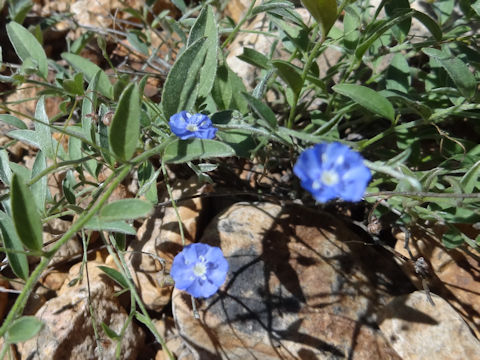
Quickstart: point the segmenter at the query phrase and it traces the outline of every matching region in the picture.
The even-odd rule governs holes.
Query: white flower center
[[[199,130],[198,129],[197,125],[193,124],[188,124],[186,127],[187,130],[191,132],[195,132]]]
[[[339,182],[339,177],[337,173],[335,171],[331,170],[326,170],[328,171],[324,171],[321,176],[321,182],[322,182],[326,185],[330,186],[334,185]]]
[[[207,269],[206,264],[202,262],[197,262],[199,263],[196,263],[193,269],[193,272],[197,277],[201,277],[205,276]]]

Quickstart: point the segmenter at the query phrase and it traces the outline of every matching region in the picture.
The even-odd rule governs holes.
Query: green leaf
[[[354,84],[341,84],[333,86],[332,89],[336,92],[350,98],[355,102],[370,111],[394,122],[395,114],[394,109],[390,101],[375,91],[367,87]]]
[[[0,233],[4,247],[11,250],[20,251],[24,251],[24,248],[16,232],[12,219],[8,215],[1,211],[0,212]],[[9,264],[15,274],[20,278],[24,280],[28,279],[29,273],[29,269],[28,262],[26,254],[18,252],[6,252]]]
[[[192,110],[198,96],[198,89],[200,73],[202,68],[207,50],[205,38],[200,38],[190,46],[177,58],[168,75],[163,88],[161,105],[165,116],[168,120],[174,114],[184,110],[188,111]]]
[[[130,288],[129,287],[128,283],[123,274],[117,270],[106,266],[98,266],[101,270],[122,287],[126,289]]]
[[[67,201],[71,204],[75,205],[76,203],[76,197],[75,193],[74,188],[76,184],[75,178],[73,174],[72,170],[68,170],[64,179],[62,182],[62,190],[65,197]]]
[[[139,188],[137,194],[138,197],[143,196],[153,204],[157,204],[158,202],[157,183],[157,179],[161,170],[162,169],[155,170],[153,166],[150,161],[146,161],[139,166],[138,171],[138,176]]]
[[[246,91],[246,89],[241,78],[228,67],[225,63],[224,65],[219,66],[212,91],[212,96],[219,110],[238,110],[243,113],[248,112],[248,104],[244,97],[234,96],[234,94],[238,94]]]
[[[268,106],[258,99],[247,93],[242,93],[257,116],[262,119],[273,129],[278,128],[278,123],[275,115],[273,111]]]
[[[7,151],[4,149],[0,149],[0,181],[2,181],[6,186],[10,185],[12,174],[9,163],[9,159]]]
[[[243,53],[237,57],[239,58],[239,59],[257,67],[261,69],[268,70],[270,67],[270,60],[264,55],[256,50],[252,48],[243,47]]]
[[[98,87],[100,79],[102,73],[100,69],[91,79],[84,98],[82,102],[81,119],[82,129],[86,138],[91,141],[95,143],[95,133],[93,129],[95,129],[95,121],[97,102],[97,97]]]
[[[28,128],[24,122],[16,117],[12,115],[6,114],[0,114],[0,121],[1,121],[7,124],[15,127],[19,129],[28,129]]]
[[[15,227],[21,241],[28,249],[35,251],[41,251],[43,243],[42,238],[42,225],[40,217],[34,202],[31,201],[34,197],[31,191],[18,175],[14,174],[12,177],[11,186],[11,202],[12,216]]]
[[[395,90],[403,93],[407,93],[410,86],[411,79],[409,66],[407,61],[403,55],[399,53],[394,55],[389,66],[387,70],[386,77],[386,88],[389,90]]]
[[[103,322],[101,322],[101,326],[104,332],[107,336],[109,338],[113,340],[119,340],[120,338],[120,337],[116,332]]]
[[[101,210],[99,216],[105,221],[123,220],[134,219],[145,216],[153,210],[153,207],[151,203],[147,201],[139,199],[122,199],[106,204]]]
[[[480,161],[477,161],[465,174],[462,178],[460,182],[461,186],[465,193],[472,193],[475,188],[475,187],[479,188],[480,184],[479,185],[480,170]]]
[[[51,130],[49,124],[49,120],[47,114],[46,114],[44,97],[43,96],[39,98],[36,106],[35,115],[36,120],[40,120],[35,122],[35,132],[37,136],[37,140],[40,148],[46,157],[50,159],[54,159],[55,155],[53,147],[52,136]]]
[[[83,74],[79,72],[79,73],[75,74],[73,79],[68,79],[64,80],[62,85],[65,90],[71,94],[80,96],[84,95],[83,80]]]
[[[442,40],[443,34],[442,36],[442,31],[440,27],[436,21],[427,15],[421,12],[415,10],[413,13],[413,17],[414,17],[418,20],[427,28],[437,41],[438,41]]]
[[[94,217],[87,222],[84,227],[87,229],[101,231],[109,231],[123,233],[131,235],[136,235],[136,231],[135,228],[128,224],[123,221],[104,221],[99,217]]]
[[[300,94],[300,92],[303,86],[303,82],[301,73],[302,71],[301,69],[286,61],[280,60],[275,60],[271,62],[277,70],[279,75],[296,94]]]
[[[47,177],[46,175],[31,185],[31,191],[32,191],[37,208],[42,212],[44,211],[48,188],[47,183]],[[32,179],[45,170],[47,166],[45,156],[43,151],[38,151],[32,169]]]
[[[220,157],[228,157],[236,154],[232,147],[219,141],[203,139],[194,139],[184,140],[176,139],[165,148],[163,160],[168,163],[182,163],[193,160]]]
[[[85,77],[88,82],[92,80],[98,72],[100,72],[97,89],[101,94],[109,99],[113,99],[113,87],[109,80],[109,79],[105,72],[99,67],[93,63],[89,60],[77,55],[70,53],[62,53],[61,56],[77,71],[82,73]]]
[[[40,149],[40,145],[39,145],[37,133],[33,130],[26,130],[20,129],[18,130],[13,130],[7,133],[8,136],[15,139],[22,141],[33,146]]]
[[[19,58],[23,61],[30,59],[34,61],[38,67],[39,74],[46,80],[48,73],[48,64],[45,52],[41,44],[37,40],[33,34],[31,33],[21,25],[15,22],[10,22],[6,27],[8,36]]]
[[[321,25],[322,31],[322,37],[325,38],[335,22],[337,18],[337,5],[336,0],[302,0],[303,4],[317,22]]]
[[[187,47],[192,44],[197,40],[206,37],[206,40],[203,46],[207,49],[203,65],[199,74],[198,85],[198,97],[202,99],[206,99],[210,93],[216,77],[217,67],[218,39],[218,29],[213,11],[211,6],[205,6],[202,10],[192,28],[188,39]]]
[[[470,99],[475,95],[477,84],[475,77],[470,71],[467,65],[459,58],[439,50],[431,48],[425,48],[421,50],[430,57],[438,61],[448,74],[458,88],[460,92],[465,98]]]
[[[140,96],[138,88],[136,84],[132,83],[124,90],[121,96],[110,126],[109,140],[110,146],[114,154],[124,161],[129,160],[135,152],[140,133]]]
[[[397,11],[401,10],[406,11],[410,10],[410,5],[409,0],[396,0],[394,1],[387,1],[384,8],[386,13],[387,17],[392,18],[396,16]],[[403,42],[407,36],[411,26],[411,18],[407,18],[402,22],[392,28],[393,34],[400,44]]]
[[[37,318],[33,316],[22,316],[13,322],[8,329],[6,333],[5,339],[8,344],[15,344],[20,342],[24,342],[32,338],[38,334],[44,325],[42,321]]]

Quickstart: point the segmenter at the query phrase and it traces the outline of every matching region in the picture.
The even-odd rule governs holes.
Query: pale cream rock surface
[[[435,306],[429,303],[423,291],[417,291],[411,294],[402,296],[396,298],[386,306],[383,315],[384,319],[380,323],[380,328],[400,356],[405,360],[427,360],[480,359],[480,342],[476,339],[463,319],[445,300],[433,293],[432,296]]]

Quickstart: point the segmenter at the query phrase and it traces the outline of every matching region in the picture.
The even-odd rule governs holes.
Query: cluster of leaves
[[[1,75],[0,81],[16,85],[26,84],[41,88],[31,128],[5,103],[0,120],[15,129],[8,132],[9,137],[38,149],[32,169],[9,160],[8,145],[0,151],[0,179],[5,186],[1,195],[0,227],[4,252],[14,273],[27,283],[0,330],[0,335],[19,333],[14,321],[21,312],[31,288],[57,250],[72,236],[100,230],[113,234],[107,240],[124,273],[106,268],[107,274],[132,293],[134,315],[149,327],[163,345],[140,301],[123,262],[124,238],[117,234],[136,234],[130,220],[146,215],[158,202],[157,181],[167,163],[187,163],[202,180],[212,181],[207,173],[217,166],[203,160],[234,156],[250,158],[257,157],[267,164],[272,152],[289,160],[314,143],[339,141],[363,153],[374,176],[365,196],[369,202],[381,204],[375,207],[377,216],[393,212],[399,215],[398,221],[408,225],[421,221],[440,222],[450,227],[443,239],[447,246],[455,247],[466,243],[475,248],[480,242],[460,232],[454,224],[476,224],[480,222],[479,201],[480,147],[478,138],[480,57],[474,23],[480,19],[480,1],[458,0],[438,0],[429,5],[428,14],[411,8],[408,0],[382,1],[376,9],[367,1],[303,1],[318,23],[306,23],[294,8],[293,2],[285,0],[252,1],[243,19],[237,24],[230,18],[224,18],[209,4],[189,8],[180,0],[174,2],[182,14],[177,20],[166,11],[151,17],[151,0],[142,11],[125,9],[141,25],[125,30],[123,38],[131,49],[146,58],[148,63],[160,55],[151,38],[159,32],[172,39],[165,67],[168,73],[161,90],[161,102],[155,102],[143,95],[148,78],[159,73],[135,72],[127,77],[111,64],[103,36],[90,30],[68,45],[68,51],[60,55],[68,66],[48,58],[41,43],[41,31],[54,24],[55,19],[30,29],[21,25],[31,6],[31,1],[9,2],[8,37],[22,63],[8,75]],[[274,38],[270,52],[262,53],[252,48],[244,48],[240,58],[258,70],[254,89],[248,92],[243,81],[226,62],[227,50],[248,20],[263,15],[269,24],[263,35]],[[218,130],[216,139],[179,139],[170,132],[168,121],[173,114],[183,111],[208,114]],[[75,216],[76,220],[68,231],[47,251],[43,251],[42,224],[63,216]],[[139,183],[138,198],[107,203],[109,196],[129,173],[135,173]],[[102,68],[79,54],[94,38],[116,76],[110,77]],[[61,195],[51,196],[46,177],[59,172],[64,172]],[[45,110],[45,100],[49,96],[63,99],[57,115],[49,119]],[[317,59],[335,50],[339,58],[328,70],[320,69]],[[41,262],[30,272],[27,259],[29,255],[41,255]],[[40,329],[30,318],[20,318],[21,324]],[[117,341],[122,337],[104,325],[104,331]],[[272,93],[277,99],[275,107],[265,99]],[[109,175],[101,181],[99,176],[107,170]],[[275,57],[279,50],[285,55],[280,59]]]

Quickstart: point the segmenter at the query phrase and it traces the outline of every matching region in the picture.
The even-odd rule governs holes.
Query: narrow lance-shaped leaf
[[[64,53],[60,55],[64,58],[75,70],[80,72],[84,75],[88,82],[92,81],[97,73],[100,72],[98,80],[98,91],[104,96],[110,99],[113,99],[113,87],[109,80],[109,79],[105,72],[98,66],[89,60],[77,55],[70,53]]]
[[[42,225],[40,217],[34,202],[31,201],[34,197],[31,191],[18,175],[14,173],[11,183],[11,206],[14,225],[21,242],[29,249],[35,251],[41,251],[43,243],[42,238]]]
[[[322,31],[322,37],[325,38],[336,20],[337,16],[337,5],[336,0],[302,0],[302,2],[305,7],[319,24],[321,25]]]
[[[190,46],[177,58],[168,75],[163,88],[161,103],[165,117],[168,119],[174,114],[184,110],[191,112],[198,95],[198,77],[205,59],[205,55],[208,49],[204,46],[206,39],[200,38]]]
[[[5,185],[9,185],[11,180],[12,174],[9,163],[8,152],[4,149],[0,149],[0,181],[2,181]]]
[[[395,116],[393,105],[384,97],[375,91],[367,87],[354,84],[340,84],[333,86],[332,89],[336,92],[350,98],[361,106],[374,113],[393,121]]]
[[[445,70],[458,88],[459,92],[466,98],[471,98],[475,95],[477,84],[475,77],[470,71],[467,65],[457,57],[455,57],[437,49],[426,48],[422,50],[426,55],[439,61],[440,64]]]
[[[15,251],[20,251],[18,252],[7,252],[6,254],[10,265],[14,273],[20,278],[24,280],[28,278],[29,273],[29,269],[28,262],[26,254],[20,252],[25,250],[16,232],[12,219],[5,213],[0,211],[0,232],[2,241],[5,248]]]
[[[47,176],[45,175],[33,184],[32,183],[31,189],[34,196],[35,203],[40,211],[43,212],[45,206],[45,202],[47,197],[47,193],[48,189],[47,184]],[[44,170],[46,169],[46,160],[43,151],[39,151],[36,156],[35,161],[32,168],[32,179],[38,175]]]
[[[35,131],[37,136],[37,140],[41,149],[46,157],[52,159],[55,157],[53,146],[51,129],[49,125],[49,120],[45,108],[45,100],[43,96],[39,98],[36,106],[35,115],[36,120],[35,125]]]
[[[119,100],[118,106],[113,117],[110,128],[109,141],[113,153],[121,159],[125,161],[130,159],[133,155],[136,149],[137,143],[140,133],[140,96],[138,88],[136,84],[132,83],[124,90]]]
[[[129,288],[128,283],[123,274],[117,270],[106,266],[98,266],[98,268],[99,268],[104,272],[111,278],[124,288],[127,289]]]
[[[21,25],[15,22],[10,22],[6,27],[8,36],[18,56],[22,61],[26,61],[28,59],[35,61],[41,76],[46,79],[48,72],[48,64],[45,52],[41,44],[37,40],[33,34],[31,33]]]
[[[165,149],[163,159],[165,162],[176,163],[183,163],[191,160],[218,157],[228,157],[234,155],[235,153],[234,149],[230,146],[221,142],[213,140],[197,139],[192,139],[188,140],[176,140],[169,144]]]
[[[99,215],[103,220],[107,221],[122,220],[135,219],[146,215],[153,210],[153,205],[149,202],[139,199],[123,199],[109,203],[102,208]]]
[[[198,96],[205,99],[209,94],[213,86],[217,69],[218,36],[218,31],[214,13],[211,6],[206,5],[202,10],[192,28],[188,40],[187,47],[194,43],[195,41],[204,37],[206,38],[205,47],[209,49],[206,53],[203,65],[199,73],[198,86]]]
[[[26,341],[30,339],[36,335],[42,328],[44,324],[37,318],[33,316],[23,316],[18,319],[14,321],[7,331],[5,338],[7,343],[12,344]]]

